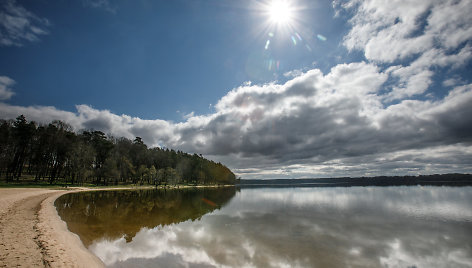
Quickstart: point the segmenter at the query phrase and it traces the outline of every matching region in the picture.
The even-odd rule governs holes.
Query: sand
[[[64,191],[66,190],[30,189],[17,188],[11,189],[0,189],[0,267],[105,267],[102,261],[85,248],[78,236],[68,231],[66,223],[61,220],[54,206],[54,200],[64,194],[80,190]]]

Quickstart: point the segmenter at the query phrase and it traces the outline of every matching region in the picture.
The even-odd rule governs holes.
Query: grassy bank
[[[103,189],[114,189],[118,188],[129,189],[150,189],[155,188],[160,189],[179,188],[202,187],[222,187],[235,186],[233,185],[227,185],[219,184],[221,185],[187,184],[169,184],[165,185],[163,184],[159,185],[139,184],[128,184],[106,185],[99,185],[87,183],[82,184],[78,184],[64,183],[58,182],[54,184],[50,184],[46,181],[38,181],[36,182],[32,179],[21,179],[17,180],[8,182],[5,180],[0,180],[0,188],[40,188],[59,189],[76,188]]]

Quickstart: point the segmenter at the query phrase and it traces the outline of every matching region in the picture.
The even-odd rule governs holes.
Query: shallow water
[[[196,190],[146,191],[124,191],[77,193],[63,196],[56,201],[59,214],[67,223],[70,230],[78,234],[86,246],[110,267],[325,267],[472,267],[472,187],[411,187],[264,188],[236,190],[232,188]]]

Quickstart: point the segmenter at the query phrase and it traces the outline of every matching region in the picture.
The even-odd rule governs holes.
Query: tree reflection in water
[[[61,218],[66,222],[69,230],[79,235],[83,243],[88,247],[95,239],[115,239],[124,237],[128,243],[143,227],[150,228],[178,223],[189,220],[194,221],[199,219],[205,214],[222,207],[235,195],[235,187],[218,188],[154,190],[131,190],[109,191],[96,191],[67,194],[57,199],[55,205]]]

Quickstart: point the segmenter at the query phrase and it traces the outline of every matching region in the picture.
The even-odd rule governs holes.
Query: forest
[[[61,121],[54,121],[46,125],[37,124],[33,121],[29,121],[21,114],[14,120],[0,120],[0,179],[8,183],[23,181],[38,183],[82,185],[86,184],[101,185],[123,185],[127,184],[142,185],[208,185],[235,184],[236,176],[224,165],[204,158],[200,155],[156,147],[148,148],[141,138],[137,137],[133,140],[108,136],[104,132],[93,130],[83,130],[75,133],[70,125]]]

